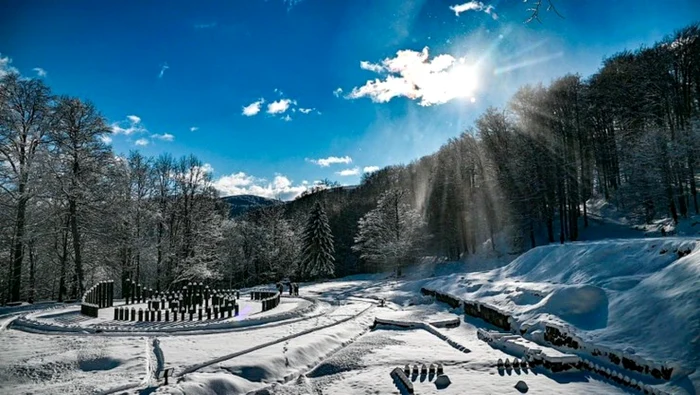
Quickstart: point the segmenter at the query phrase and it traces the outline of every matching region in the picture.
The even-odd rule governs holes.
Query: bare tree
[[[1,182],[0,186],[14,201],[15,216],[9,280],[9,300],[16,301],[20,299],[26,215],[28,205],[33,195],[33,184],[38,176],[34,169],[38,151],[45,140],[48,119],[50,95],[49,89],[39,80],[23,79],[19,75],[12,73],[0,78],[0,165],[10,169],[10,178]]]
[[[82,206],[90,200],[95,183],[103,166],[111,153],[100,138],[105,134],[111,133],[103,117],[91,103],[85,103],[78,99],[67,97],[60,97],[57,102],[51,132],[51,149],[56,162],[55,174],[58,176],[62,190],[68,204],[68,212],[75,270],[75,277],[73,295],[78,297],[82,294],[85,287],[82,255],[83,251],[82,239],[83,231],[80,221],[86,207]]]

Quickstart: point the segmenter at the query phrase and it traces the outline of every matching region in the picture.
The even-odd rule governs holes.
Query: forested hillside
[[[681,218],[699,212],[697,190],[700,149],[700,27],[697,23],[674,33],[660,43],[608,57],[598,72],[585,79],[578,75],[554,76],[550,85],[523,86],[504,109],[490,108],[472,127],[449,141],[437,152],[409,164],[389,167],[367,175],[358,188],[321,187],[289,203],[253,210],[233,219],[212,185],[209,170],[194,156],[176,159],[168,155],[150,159],[134,151],[123,157],[114,153],[109,144],[110,125],[94,106],[78,98],[55,95],[43,82],[11,73],[0,77],[0,286],[2,301],[77,298],[89,284],[102,279],[133,279],[154,288],[165,289],[189,280],[204,280],[233,287],[279,280],[283,276],[316,278],[321,274],[300,270],[302,238],[313,206],[320,201],[332,235],[336,276],[375,270],[400,268],[427,254],[453,260],[475,253],[483,245],[495,250],[519,252],[543,243],[575,240],[588,222],[585,202],[593,197],[603,198],[643,222],[662,217]]]
[[[684,28],[653,46],[619,53],[604,60],[601,69],[586,80],[576,74],[554,78],[549,85],[523,86],[505,108],[491,108],[479,118],[473,128],[450,140],[436,153],[404,166],[389,167],[367,176],[360,187],[348,193],[327,192],[293,202],[288,210],[303,212],[309,206],[304,200],[320,198],[327,202],[336,242],[336,259],[342,273],[371,270],[373,266],[360,263],[350,249],[357,231],[357,220],[374,206],[379,195],[391,187],[409,191],[411,204],[423,214],[431,240],[425,253],[453,260],[476,251],[484,242],[503,251],[521,251],[543,243],[577,240],[580,228],[588,226],[587,200],[593,197],[605,199],[642,224],[660,216],[676,220],[699,212],[697,192],[700,154],[700,31],[697,24]],[[504,233],[506,238],[493,237]]]

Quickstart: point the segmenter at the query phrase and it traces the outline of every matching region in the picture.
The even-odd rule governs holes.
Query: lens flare
[[[462,97],[472,97],[478,86],[478,72],[476,68],[477,67],[460,64],[451,69],[449,76],[450,83],[455,93],[455,96]]]

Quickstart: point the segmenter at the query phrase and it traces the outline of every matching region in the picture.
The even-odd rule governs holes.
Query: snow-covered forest
[[[495,250],[520,252],[540,244],[577,240],[589,221],[585,202],[592,198],[604,199],[644,224],[660,217],[681,218],[700,212],[697,191],[700,149],[700,27],[696,23],[675,32],[659,43],[607,57],[599,71],[585,80],[577,75],[554,76],[548,85],[522,86],[505,108],[492,108],[480,116],[474,127],[449,141],[437,152],[407,165],[391,166],[366,175],[358,187],[318,187],[291,202],[254,210],[233,218],[213,187],[209,170],[198,157],[146,157],[135,151],[121,156],[109,146],[110,124],[89,101],[54,92],[40,80],[7,73],[0,82],[0,283],[2,301],[78,298],[87,285],[105,278],[133,279],[156,289],[168,289],[189,280],[206,280],[232,287],[276,281],[284,277],[304,279],[398,269],[428,255],[454,261],[485,246]],[[321,209],[328,230],[313,248],[308,231]],[[323,257],[320,272],[306,266],[312,253]]]

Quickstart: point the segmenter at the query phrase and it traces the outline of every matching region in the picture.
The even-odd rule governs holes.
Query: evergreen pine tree
[[[302,241],[302,258],[300,270],[303,277],[310,278],[316,278],[330,276],[334,274],[335,267],[333,238],[326,214],[320,202],[316,202],[311,212],[304,230]]]

